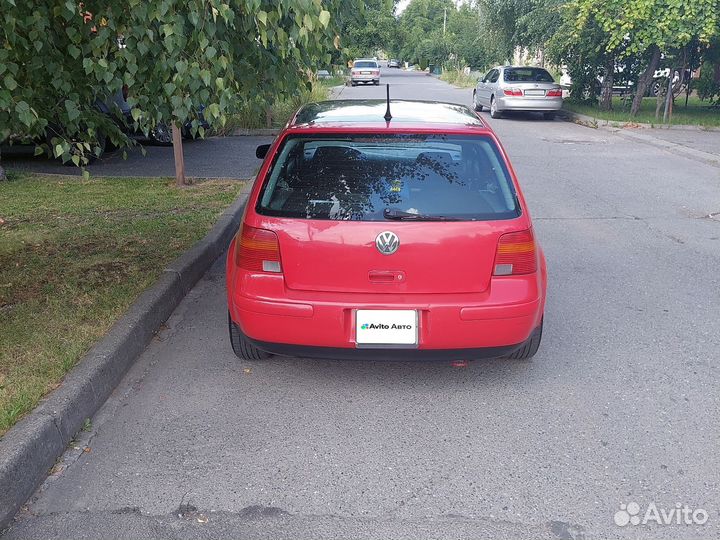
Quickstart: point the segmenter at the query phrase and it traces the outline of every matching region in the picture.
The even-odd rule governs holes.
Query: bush
[[[478,80],[476,76],[466,74],[461,70],[454,69],[450,70],[446,70],[441,74],[440,79],[457,86],[465,88],[471,88],[476,86]]]
[[[715,105],[720,105],[720,80],[716,76],[716,72],[720,75],[720,65],[715,65],[709,62],[706,62],[702,64],[700,77],[696,84],[698,95],[702,100],[710,100]]]
[[[230,115],[228,121],[222,129],[218,130],[217,135],[227,135],[238,129],[258,129],[267,128],[267,110],[270,106],[271,126],[275,128],[284,126],[293,114],[302,106],[308,103],[327,99],[329,94],[328,87],[318,82],[313,82],[310,89],[303,87],[295,94],[291,96],[281,96],[270,105],[260,97],[251,98],[237,113]]]

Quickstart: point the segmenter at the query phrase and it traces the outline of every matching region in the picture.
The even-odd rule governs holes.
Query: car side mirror
[[[260,159],[264,159],[266,156],[269,150],[271,145],[269,144],[263,144],[256,147],[256,158]]]

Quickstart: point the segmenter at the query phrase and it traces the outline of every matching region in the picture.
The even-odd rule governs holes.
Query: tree
[[[366,0],[363,4],[363,9],[354,11],[346,15],[343,21],[340,34],[347,51],[348,56],[354,58],[375,56],[379,50],[389,51],[394,50],[397,21],[394,15],[396,0]]]
[[[111,118],[98,110],[98,102],[109,103],[125,86],[129,91],[128,103],[132,106],[132,127],[147,132],[161,122],[178,126],[189,119],[195,132],[204,135],[196,117],[198,106],[205,105],[204,115],[210,126],[219,126],[250,97],[291,93],[307,81],[306,69],[329,59],[330,50],[339,45],[337,13],[360,8],[359,0],[159,0],[148,3],[144,0],[32,1],[0,0],[4,21],[0,44],[0,141],[12,135],[26,140],[47,140],[46,149],[53,155],[81,166],[99,151],[106,137],[118,146],[129,145],[129,140]]]
[[[607,0],[600,2],[593,0],[577,0],[579,19],[594,18],[607,36],[606,52],[610,52],[623,48],[623,56],[638,56],[647,55],[647,64],[635,86],[635,94],[630,115],[637,115],[648,85],[658,67],[662,54],[685,47],[695,37],[702,43],[708,43],[720,30],[720,0]]]
[[[401,15],[399,25],[403,41],[399,56],[411,62],[441,64],[446,60],[449,52],[447,37],[447,21],[446,17],[456,9],[452,0],[412,0]]]

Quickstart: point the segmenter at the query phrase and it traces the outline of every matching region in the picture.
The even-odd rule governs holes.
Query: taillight
[[[282,271],[278,238],[274,232],[268,230],[251,227],[244,225],[240,233],[236,239],[235,252],[235,259],[237,266],[251,271],[260,272],[281,273]]]
[[[376,71],[374,71],[373,74],[375,75],[379,75],[380,73],[380,71],[378,70]]]
[[[560,89],[555,89],[547,91],[546,96],[549,97],[562,97],[562,90]]]
[[[505,96],[522,96],[523,94],[522,90],[518,88],[507,88],[509,89],[504,89],[503,92]]]
[[[500,237],[497,248],[493,275],[499,276],[527,274],[534,273],[537,269],[537,260],[536,247],[533,234],[531,228],[527,230],[505,234]]]

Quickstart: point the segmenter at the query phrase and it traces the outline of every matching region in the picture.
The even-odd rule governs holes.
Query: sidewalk
[[[606,130],[622,137],[652,145],[682,156],[720,167],[720,130],[710,130],[695,126],[673,126],[669,128],[654,128],[643,125],[621,125],[617,123],[610,123],[585,115],[563,110],[563,114],[566,119],[593,128]]]

